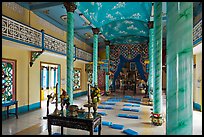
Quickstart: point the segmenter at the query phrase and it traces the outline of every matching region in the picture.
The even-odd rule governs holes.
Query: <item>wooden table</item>
[[[79,113],[77,117],[75,117],[69,116],[69,112],[64,113],[66,114],[57,114],[59,115],[52,113],[47,115],[48,123],[48,134],[51,135],[52,133],[51,129],[51,125],[61,126],[61,135],[63,135],[63,127],[72,128],[77,129],[86,130],[90,132],[90,135],[93,135],[94,130],[98,125],[98,135],[101,135],[101,115],[97,113],[95,114],[93,114],[93,118],[90,119],[86,118],[86,117],[88,113],[89,112]]]

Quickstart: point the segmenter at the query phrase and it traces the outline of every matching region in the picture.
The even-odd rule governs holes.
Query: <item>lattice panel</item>
[[[32,28],[17,22],[4,16],[2,16],[2,35],[16,40],[22,41],[27,43],[32,44],[39,47],[42,47],[42,34],[41,32],[36,30]]]
[[[193,31],[193,45],[196,46],[194,45],[198,44],[198,42],[202,41],[202,20],[201,20],[194,26]]]
[[[53,51],[59,52],[65,54],[66,54],[66,45],[67,47],[66,43],[53,37],[46,34],[45,33],[44,42],[44,47],[47,49],[49,49]]]
[[[15,61],[11,60],[8,60],[2,59],[2,101],[8,101],[15,100],[15,91],[16,93],[15,88]]]
[[[76,57],[79,58],[89,61],[92,61],[92,54],[89,53],[85,51],[78,48],[76,48]]]
[[[17,40],[28,43],[28,44],[32,44],[39,47],[40,48],[42,48],[42,32],[34,29],[28,26],[22,24],[16,21],[11,19],[4,16],[2,16],[2,36],[4,36]],[[67,43],[58,39],[47,34],[44,34],[44,48],[56,53],[60,53],[61,54],[66,55],[66,53]],[[92,60],[92,54],[85,51],[81,49],[77,48],[76,49],[74,48],[73,52],[75,57],[75,51],[76,53],[76,57],[83,60],[91,62]]]

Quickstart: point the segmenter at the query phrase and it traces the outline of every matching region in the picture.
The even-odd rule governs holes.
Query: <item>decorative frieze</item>
[[[36,30],[32,28],[15,21],[4,16],[2,16],[2,36],[4,36],[17,40],[25,42],[29,44],[33,44],[33,45],[41,47],[42,45],[41,40],[42,34],[41,32]]]
[[[89,53],[81,49],[77,48],[76,49],[76,57],[87,61],[92,61],[92,54]]]
[[[36,47],[36,46],[42,49],[42,32],[34,29],[28,26],[22,24],[18,22],[4,16],[2,16],[2,36],[5,36],[12,39],[17,40],[31,44]],[[53,52],[60,54],[66,55],[66,49],[67,43],[49,35],[48,34],[44,34],[44,49]],[[77,48],[75,49],[74,47],[74,58],[76,54],[76,57],[79,59],[91,62],[92,60],[92,54],[85,51],[81,49]]]
[[[44,40],[44,45],[45,49],[47,49],[58,52],[64,54],[66,54],[66,43],[53,37],[46,34],[45,33]]]
[[[202,42],[202,19],[194,26],[193,31],[193,45],[195,46],[201,42]]]

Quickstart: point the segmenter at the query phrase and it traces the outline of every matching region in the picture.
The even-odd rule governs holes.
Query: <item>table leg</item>
[[[98,135],[101,135],[101,122],[100,122],[98,130]]]
[[[9,118],[9,106],[7,106],[7,118]]]
[[[61,135],[63,135],[63,126],[61,126]]]
[[[18,118],[18,102],[16,102],[16,113],[15,111],[16,115],[17,120]]]
[[[90,132],[90,135],[93,135],[94,125],[92,124]]]
[[[48,120],[48,134],[51,135],[51,125],[49,119]]]

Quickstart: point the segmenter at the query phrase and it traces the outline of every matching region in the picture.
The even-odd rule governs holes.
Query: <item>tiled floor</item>
[[[128,114],[134,114],[139,116],[139,119],[133,119],[121,118],[117,117],[118,112],[119,113],[127,113],[126,111],[122,111],[121,108],[125,106],[122,105],[126,102],[119,102],[115,105],[113,110],[106,110],[98,109],[98,111],[102,111],[107,113],[109,115],[105,116],[102,116],[102,121],[110,121],[115,124],[122,124],[124,125],[124,129],[130,128],[136,131],[141,135],[165,135],[166,133],[166,128],[165,130],[166,125],[165,123],[161,126],[153,126],[150,121],[149,119],[150,111],[151,106],[140,105],[139,110],[141,111],[139,112],[128,112]],[[15,119],[15,117],[13,117],[9,119],[2,122],[2,134],[5,135],[14,135],[12,134],[21,135],[46,135],[48,134],[47,129],[47,120],[42,119],[42,117],[46,115],[46,102],[45,100],[42,104],[42,108],[37,110],[32,111],[28,113],[22,114],[19,115],[19,119]],[[202,112],[193,111],[193,134],[198,135],[202,135]],[[105,126],[102,125],[102,130],[101,134],[104,135],[125,135],[122,131],[122,130],[113,129],[109,127]],[[89,133],[88,131],[72,129],[68,128],[64,128],[64,134],[71,135],[88,135]],[[80,109],[80,107],[87,103],[87,96],[84,96],[74,99],[74,104],[78,105]],[[166,105],[165,102],[165,98],[164,96],[163,104],[163,108],[164,118],[165,118]],[[52,126],[53,132],[59,132],[60,134],[60,128],[56,126]],[[53,103],[50,107],[50,112],[54,111],[54,105]],[[104,96],[102,96],[102,100],[105,100],[110,97]],[[122,97],[124,96],[119,96],[119,93],[117,93],[117,97]],[[136,97],[140,97],[142,96],[138,96]],[[96,134],[98,133],[93,133]]]

